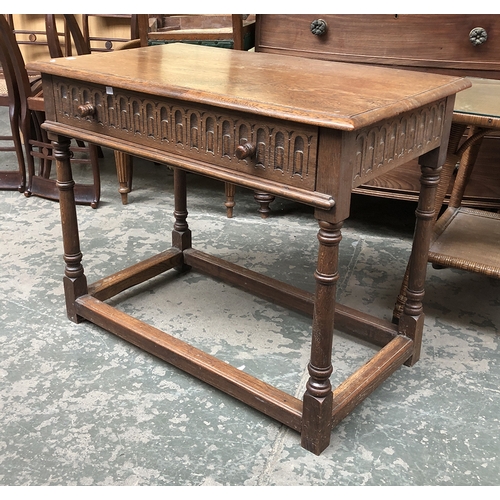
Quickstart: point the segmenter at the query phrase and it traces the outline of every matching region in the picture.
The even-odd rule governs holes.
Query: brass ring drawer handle
[[[328,27],[326,22],[322,19],[317,19],[313,21],[312,20],[310,27],[310,29],[311,33],[317,36],[320,36],[324,35],[327,31]]]
[[[254,156],[255,152],[255,145],[252,144],[248,142],[247,143],[240,145],[236,148],[235,154],[237,158],[241,160],[244,159],[249,158]]]
[[[77,110],[79,114],[82,118],[94,115],[96,110],[94,106],[95,105],[89,104],[91,103],[87,103],[82,105],[78,106]]]
[[[471,43],[475,46],[477,46],[485,43],[486,42],[488,37],[487,32],[484,28],[480,27],[475,27],[477,28],[472,29],[469,34],[469,39]]]

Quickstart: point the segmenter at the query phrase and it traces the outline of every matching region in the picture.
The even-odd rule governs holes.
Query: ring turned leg
[[[445,199],[450,183],[453,178],[456,166],[460,159],[458,152],[460,143],[466,128],[464,125],[454,123],[451,128],[447,151],[447,155],[441,171],[439,183],[436,189],[436,195],[434,205],[434,223],[435,223]],[[397,324],[401,316],[406,300],[406,292],[408,285],[409,262],[408,264],[403,281],[393,312],[393,323]]]
[[[53,147],[57,170],[57,180],[56,184],[59,190],[59,201],[61,217],[65,267],[65,275],[63,279],[67,312],[68,318],[72,321],[77,323],[83,320],[76,314],[75,305],[75,300],[79,297],[88,293],[86,277],[81,263],[82,257],[80,247],[74,189],[75,183],[72,177],[70,158],[70,139],[64,136],[57,136],[53,141]]]
[[[187,219],[188,214],[187,207],[187,195],[186,172],[178,168],[174,168],[174,202],[175,206],[174,211],[174,215],[175,219],[174,226],[172,233],[172,245],[182,251],[191,247],[191,232],[188,226]]]
[[[303,401],[303,412],[301,438],[301,445],[306,449],[318,455],[329,446],[332,424],[332,405],[333,397],[330,376],[333,370],[331,362],[336,296],[336,286],[338,279],[338,252],[341,235],[342,222],[334,224],[319,220],[320,229],[318,233],[319,247],[317,269],[315,273],[316,288],[312,328],[311,358],[308,367],[310,377],[307,383]]]
[[[422,175],[420,179],[421,187],[418,205],[416,212],[416,222],[415,231],[408,270],[408,283],[406,291],[406,301],[403,307],[403,312],[399,320],[398,327],[400,333],[414,340],[414,352],[412,356],[405,364],[410,366],[416,363],[420,356],[424,320],[423,303],[424,292],[429,248],[435,219],[435,202],[436,190],[439,183],[441,167],[433,167],[421,166]]]

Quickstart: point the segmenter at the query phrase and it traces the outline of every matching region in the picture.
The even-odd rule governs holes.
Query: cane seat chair
[[[452,268],[484,275],[496,279],[500,279],[500,215],[497,211],[466,207],[464,200],[464,196],[478,157],[484,136],[500,132],[500,79],[488,79],[469,77],[472,83],[472,87],[458,94],[456,100],[446,162],[443,166],[442,176],[436,197],[434,227],[427,259],[435,269]],[[393,322],[398,322],[407,299],[409,266],[412,264],[410,259],[393,313]],[[452,186],[450,198],[445,210],[440,210],[444,202],[446,187],[451,178]]]

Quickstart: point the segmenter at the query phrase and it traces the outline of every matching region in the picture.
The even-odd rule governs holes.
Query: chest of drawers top
[[[29,64],[29,69],[48,75],[93,83],[104,87],[117,88],[159,97],[191,102],[229,110],[340,130],[355,130],[439,100],[466,88],[470,85],[465,79],[443,75],[420,74],[390,69],[269,54],[228,50],[184,44],[171,44],[143,48],[34,62]],[[47,110],[47,120],[54,119]]]
[[[336,14],[279,14],[279,15],[257,15],[256,50],[258,51],[335,61],[392,66],[451,74],[500,79],[500,15],[474,14]]]

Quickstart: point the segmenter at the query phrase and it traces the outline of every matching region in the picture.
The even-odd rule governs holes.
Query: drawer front
[[[57,122],[70,125],[158,150],[176,154],[195,160],[313,191],[315,186],[318,131],[317,127],[259,117],[255,115],[233,112],[222,109],[142,94],[116,88],[112,89],[79,81],[54,78],[54,105]],[[248,145],[249,156],[239,159],[236,155],[238,146]],[[91,104],[90,116],[81,117],[79,106]]]
[[[432,67],[462,74],[468,74],[472,71],[488,71],[487,77],[500,79],[500,15],[461,14],[441,15],[347,15],[300,14],[296,15],[258,15],[256,50],[340,61],[416,67]],[[317,21],[314,28],[315,34],[311,31],[311,24]],[[318,20],[324,20],[327,28],[322,24]]]

